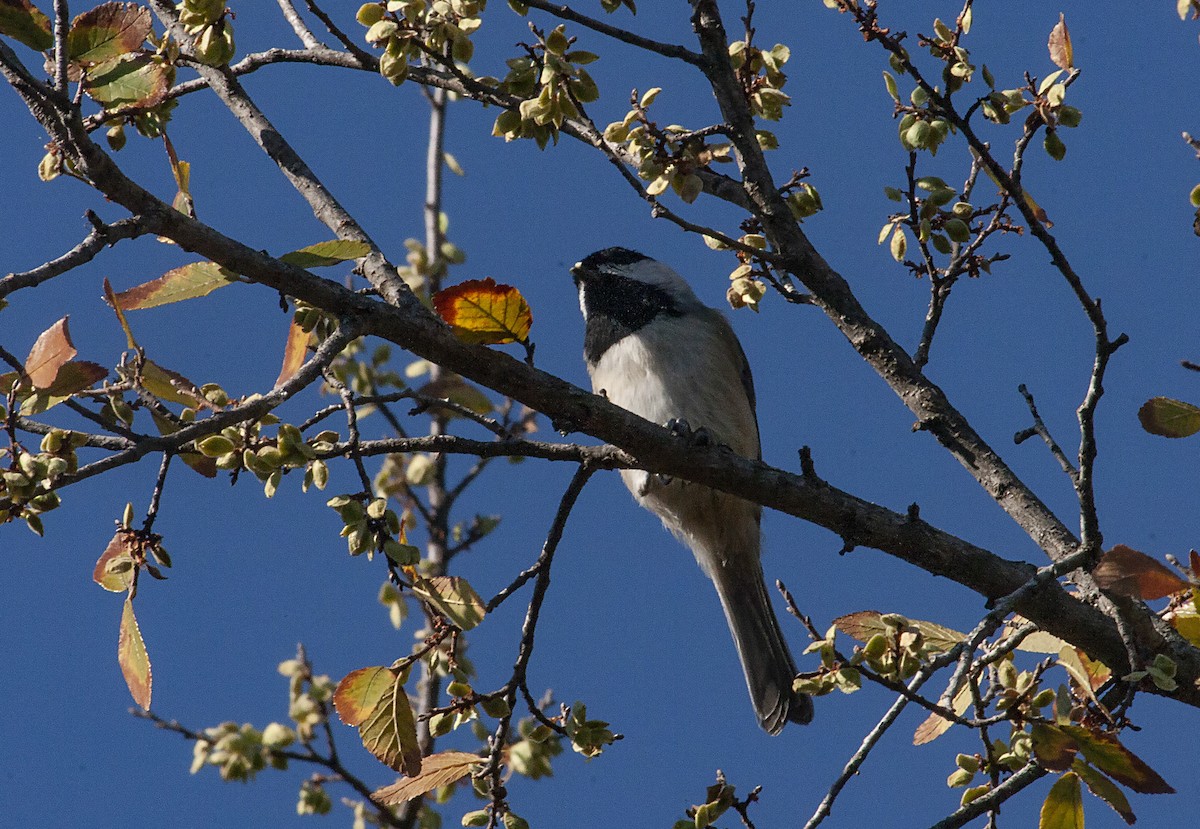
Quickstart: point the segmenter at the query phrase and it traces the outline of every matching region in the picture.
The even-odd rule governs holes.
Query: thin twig
[[[277,0],[279,6],[284,17],[291,26],[293,31],[307,49],[326,48],[309,28],[297,10],[292,0]]]

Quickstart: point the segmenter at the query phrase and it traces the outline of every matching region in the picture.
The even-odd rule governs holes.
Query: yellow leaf
[[[496,283],[491,277],[483,280],[470,280],[440,291],[432,297],[437,313],[453,328],[460,340],[473,344],[498,344],[514,342],[525,342],[532,324],[532,312],[527,302],[515,287]]]
[[[176,268],[155,279],[114,295],[112,299],[114,306],[123,310],[139,310],[204,296],[235,281],[236,274],[212,262],[202,261]]]
[[[429,578],[417,576],[413,584],[413,593],[433,605],[462,630],[469,630],[481,622],[486,612],[483,601],[467,581],[461,577],[435,577]]]
[[[293,319],[290,325],[284,351],[283,361],[280,373],[274,384],[276,388],[282,385],[293,377],[304,363],[309,339],[309,334]]]
[[[422,756],[417,740],[414,715],[400,675],[390,671],[393,678],[372,713],[359,727],[364,746],[384,764],[411,777],[417,776],[422,770]]]
[[[127,597],[124,604],[119,634],[118,659],[122,672],[135,702],[145,710],[149,710],[151,701],[152,681],[151,667],[148,653],[135,617],[131,598]]]
[[[1050,789],[1042,806],[1038,829],[1084,829],[1084,820],[1081,790],[1078,776],[1070,771],[1061,776]]]

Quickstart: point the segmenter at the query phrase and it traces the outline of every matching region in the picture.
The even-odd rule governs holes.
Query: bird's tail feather
[[[743,669],[749,693],[761,727],[770,734],[777,734],[788,721],[803,724],[809,723],[814,715],[810,696],[792,691],[796,668],[768,596],[761,570],[756,561],[754,567],[715,567],[712,575]]]

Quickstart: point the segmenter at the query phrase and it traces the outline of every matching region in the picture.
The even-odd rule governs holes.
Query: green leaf
[[[304,247],[280,256],[280,260],[292,265],[303,268],[323,267],[357,259],[367,255],[371,251],[367,242],[352,240],[329,240]]]
[[[201,408],[209,405],[202,392],[189,379],[174,371],[160,366],[151,360],[145,359],[142,369],[142,381],[146,389],[161,400],[195,408]]]
[[[1200,408],[1184,402],[1164,397],[1156,397],[1147,401],[1138,411],[1138,417],[1143,428],[1149,433],[1171,438],[1187,437],[1200,431]]]
[[[7,35],[38,51],[48,50],[54,42],[49,18],[27,0],[0,0],[0,34]]]
[[[176,268],[155,279],[114,295],[115,307],[125,310],[140,310],[204,296],[237,280],[234,273],[212,262],[202,261]]]
[[[1136,823],[1136,818],[1124,793],[1110,779],[1078,759],[1073,766],[1073,770],[1084,782],[1091,792],[1109,805],[1130,825]]]
[[[1200,184],[1197,184],[1190,193],[1189,199],[1192,206],[1200,208]]]
[[[1067,771],[1075,761],[1078,745],[1074,739],[1057,726],[1039,722],[1034,722],[1031,727],[1032,747],[1039,764],[1051,771]]]
[[[72,23],[68,36],[68,54],[71,61],[80,64],[93,65],[134,51],[141,47],[152,31],[151,14],[148,8],[131,3],[108,2],[77,16]]]
[[[118,56],[99,65],[87,76],[85,90],[89,96],[107,109],[130,107],[146,108],[155,106],[164,100],[173,80],[174,68],[156,56],[139,53]]]
[[[118,648],[118,660],[123,674],[135,702],[145,710],[149,710],[151,701],[152,681],[151,666],[146,648],[133,610],[132,597],[127,597],[125,601],[120,626]]]
[[[1084,825],[1081,790],[1078,776],[1072,772],[1067,772],[1061,776],[1050,789],[1042,806],[1038,829],[1083,829]]]

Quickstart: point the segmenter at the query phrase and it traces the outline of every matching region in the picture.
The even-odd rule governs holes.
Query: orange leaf
[[[395,681],[395,675],[389,668],[382,666],[373,666],[356,670],[347,675],[338,683],[333,699],[335,708],[340,718],[346,725],[357,726],[366,720]]]
[[[1060,69],[1067,70],[1073,68],[1073,48],[1071,38],[1065,23],[1065,16],[1060,11],[1060,19],[1053,29],[1049,37],[1048,44],[1051,59]]]
[[[470,280],[440,291],[433,296],[433,304],[439,315],[451,326],[460,340],[473,344],[497,344],[526,341],[532,322],[532,312],[527,302],[515,287],[496,283],[492,278],[481,280]]]
[[[284,351],[283,361],[280,373],[274,384],[276,388],[282,385],[293,377],[304,363],[310,334],[302,328],[294,319],[290,325]]]
[[[34,388],[47,388],[53,384],[60,368],[78,354],[70,339],[68,327],[68,317],[63,317],[39,336],[25,361],[24,368]]]
[[[424,758],[421,773],[415,777],[400,780],[388,786],[380,788],[374,792],[374,799],[386,805],[395,806],[439,788],[453,784],[472,771],[473,767],[485,761],[480,756],[459,751],[444,751]]]
[[[1116,545],[1101,557],[1092,574],[1100,588],[1146,601],[1162,598],[1186,589],[1191,585],[1164,565],[1147,555],[1123,545]]]
[[[126,597],[120,627],[118,649],[118,659],[123,674],[135,702],[145,710],[149,710],[151,701],[152,675],[148,654],[135,617],[131,597]]]

